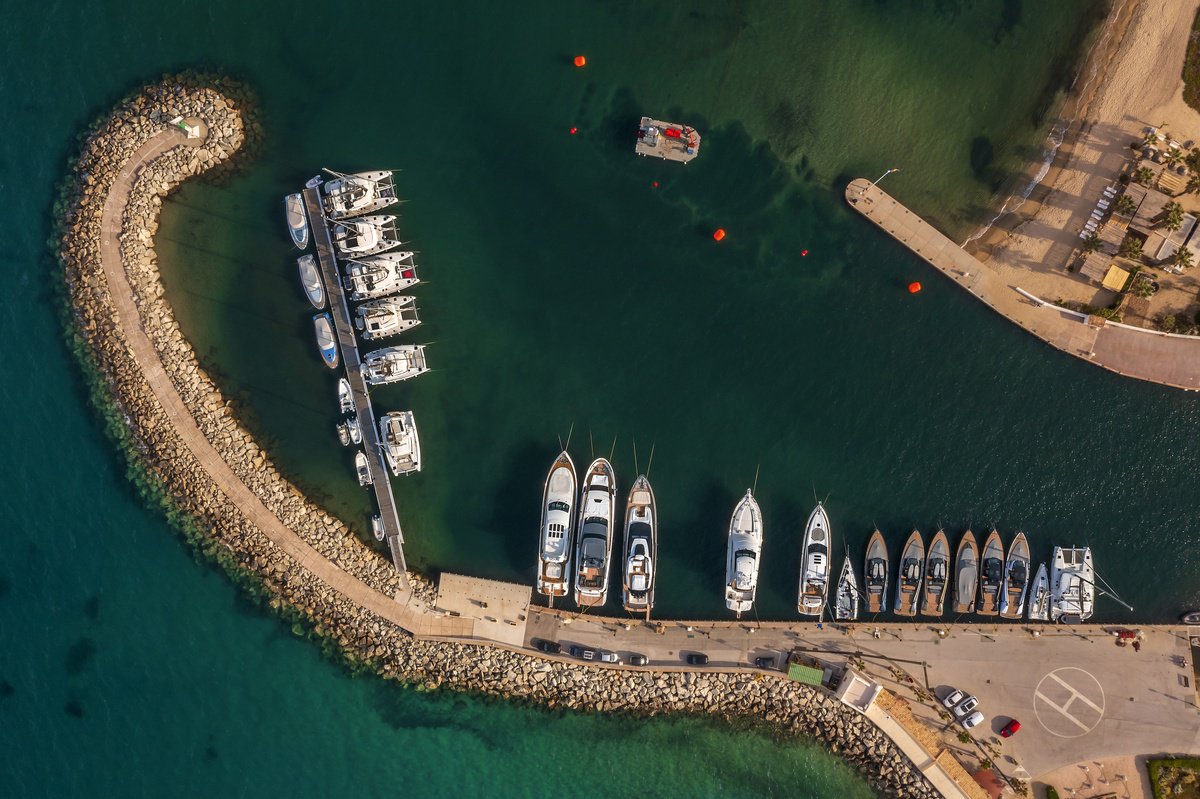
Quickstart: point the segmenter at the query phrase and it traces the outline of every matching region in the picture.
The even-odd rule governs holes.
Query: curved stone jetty
[[[864,177],[850,181],[845,190],[846,202],[921,258],[1013,322],[1059,350],[1122,375],[1186,390],[1200,390],[1200,337],[1166,333],[1134,327],[1065,309],[1004,281],[994,270],[965,251],[935,228]]]
[[[200,366],[164,298],[152,242],[163,199],[185,180],[224,169],[257,131],[245,112],[246,95],[237,84],[212,76],[168,76],[132,95],[90,133],[76,162],[61,208],[58,250],[72,307],[72,335],[81,345],[87,371],[98,376],[92,391],[105,411],[114,403],[123,417],[120,432],[133,466],[161,482],[175,505],[203,527],[202,547],[235,574],[258,584],[272,595],[271,606],[293,608],[350,660],[390,677],[432,688],[439,686],[528,699],[547,706],[653,715],[669,711],[711,714],[813,737],[852,762],[886,795],[923,798],[944,795],[921,772],[943,775],[942,766],[919,755],[921,768],[870,720],[818,689],[747,670],[659,671],[597,668],[540,657],[481,638],[476,621],[433,611],[435,591],[427,581],[411,574],[408,587],[386,557],[363,544],[346,526],[317,507],[281,476],[235,417],[228,402]],[[180,119],[197,134],[190,139],[174,120]]]

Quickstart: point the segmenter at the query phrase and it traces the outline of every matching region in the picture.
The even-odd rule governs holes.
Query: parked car
[[[647,656],[640,654],[631,654],[628,659],[628,664],[636,666],[646,666],[648,662]]]
[[[774,656],[760,656],[755,659],[755,667],[762,669],[774,669],[776,665],[776,660]]]
[[[599,653],[599,661],[606,663],[620,663],[618,656],[612,652],[604,651]]]
[[[958,704],[953,710],[956,717],[961,720],[973,712],[978,707],[978,701],[976,697],[971,695]]]
[[[962,724],[964,728],[969,729],[973,728],[984,721],[984,717],[982,713],[978,711],[976,711],[962,720]]]
[[[686,662],[690,665],[705,665],[710,661],[707,655],[703,653],[689,653],[686,657]]]
[[[541,639],[534,639],[532,642],[535,647],[539,650],[546,653],[556,654],[561,651],[561,647],[557,642]]]
[[[597,655],[595,650],[575,645],[577,646],[571,646],[569,650],[570,655],[588,661],[595,660]]]
[[[1006,738],[1012,737],[1015,733],[1021,729],[1021,725],[1019,721],[1015,719],[1011,719],[1002,729],[1000,732],[1001,737]]]
[[[945,708],[952,709],[965,698],[965,694],[960,689],[953,689],[951,693],[941,700]]]

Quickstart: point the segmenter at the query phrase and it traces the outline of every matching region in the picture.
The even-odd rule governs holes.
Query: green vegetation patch
[[[1186,103],[1194,109],[1200,110],[1200,12],[1198,12],[1192,27],[1182,72],[1184,82],[1183,97]]]
[[[1187,759],[1155,759],[1147,762],[1151,786],[1155,799],[1200,799],[1200,758],[1189,758]]]

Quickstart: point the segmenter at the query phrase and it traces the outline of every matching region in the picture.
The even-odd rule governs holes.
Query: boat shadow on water
[[[545,476],[547,446],[544,442],[529,439],[510,449],[502,469],[503,477],[495,487],[484,525],[503,540],[505,563],[488,570],[485,564],[479,563],[481,576],[533,584],[537,576],[537,551],[530,547],[531,536],[537,536],[542,487]],[[478,567],[472,564],[472,573]],[[537,596],[541,602],[545,597]]]

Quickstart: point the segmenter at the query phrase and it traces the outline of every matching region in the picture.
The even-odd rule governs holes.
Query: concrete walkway
[[[854,208],[931,265],[1011,321],[1063,352],[1126,376],[1186,390],[1200,390],[1200,337],[1173,335],[1088,318],[1052,305],[1056,297],[1038,297],[1003,279],[994,269],[974,257],[867,179],[858,178],[846,186],[845,199]]]

